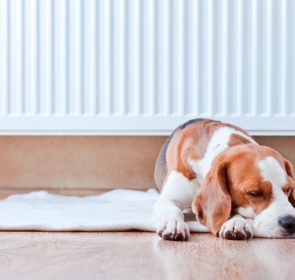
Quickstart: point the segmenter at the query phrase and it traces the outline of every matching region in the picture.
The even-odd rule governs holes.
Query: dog
[[[180,126],[172,133],[163,146],[156,162],[154,175],[157,188],[161,192],[160,196],[153,209],[153,218],[156,223],[157,233],[160,237],[166,240],[185,241],[189,239],[190,231],[184,220],[184,209],[190,209],[196,215],[196,219],[212,233],[221,238],[235,240],[242,240],[254,237],[279,238],[295,238],[295,184],[292,164],[278,152],[271,148],[259,145],[246,131],[236,126],[209,119],[193,119]]]

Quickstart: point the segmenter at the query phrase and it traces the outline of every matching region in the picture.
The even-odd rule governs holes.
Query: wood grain
[[[1,279],[20,279],[24,280],[45,279],[129,279],[228,279],[294,279],[295,267],[295,240],[280,240],[256,239],[249,241],[226,241],[207,234],[194,234],[189,242],[183,243],[164,241],[160,240],[155,234],[135,232],[117,233],[57,233],[35,232],[0,232],[0,271]]]

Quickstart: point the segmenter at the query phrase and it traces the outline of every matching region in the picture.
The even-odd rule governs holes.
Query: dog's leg
[[[188,240],[189,236],[189,230],[187,225],[184,221],[184,215],[179,207],[172,200],[160,198],[155,205],[154,210],[154,219],[156,222],[157,230],[157,234],[164,239],[169,240],[177,240],[184,241]]]
[[[223,224],[219,232],[219,237],[221,237],[225,239],[236,240],[242,240],[249,239],[253,237],[253,231],[252,227],[248,221],[245,218],[238,214],[236,214],[231,218]]]
[[[153,219],[155,221],[158,235],[164,239],[169,240],[176,240],[183,241],[188,240],[189,236],[189,229],[187,225],[184,221],[184,217],[183,210],[190,207],[196,191],[197,185],[191,181],[188,180],[185,176],[178,172],[172,171],[169,175],[164,186],[159,199],[155,204],[154,208]]]

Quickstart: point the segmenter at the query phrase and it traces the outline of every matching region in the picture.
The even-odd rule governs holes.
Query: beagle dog
[[[189,229],[184,220],[184,209],[192,209],[198,221],[207,227],[210,232],[222,238],[235,240],[248,239],[254,237],[281,238],[295,238],[295,184],[292,164],[279,153],[271,148],[259,145],[247,132],[236,126],[209,119],[194,119],[180,126],[174,131],[164,144],[156,162],[155,171],[155,180],[157,187],[161,192],[160,196],[154,207],[153,218],[156,222],[157,234],[165,240],[189,240]]]

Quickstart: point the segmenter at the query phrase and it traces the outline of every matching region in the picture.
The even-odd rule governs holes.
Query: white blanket
[[[152,189],[146,192],[122,189],[118,189],[100,195],[84,197],[66,196],[57,195],[42,191],[40,191],[24,194],[13,195],[5,199],[0,201],[0,230],[29,230],[52,231],[121,231],[130,230],[155,231],[154,224],[151,219],[153,205],[159,196],[159,194],[156,190]],[[207,229],[196,221],[188,221],[191,231],[203,232],[207,232]]]

